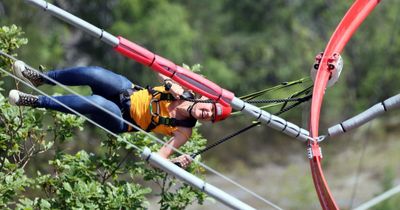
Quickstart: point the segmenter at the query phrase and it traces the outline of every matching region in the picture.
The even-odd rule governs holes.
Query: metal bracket
[[[316,138],[318,139],[316,139],[318,143],[321,142],[325,140],[327,136],[326,135],[322,135],[318,137]]]
[[[334,53],[332,56],[327,59],[327,63],[328,69],[331,73],[327,86],[330,87],[334,85],[337,81],[340,76],[341,72],[343,68],[343,60],[339,53]],[[315,82],[316,75],[322,60],[323,56],[323,52],[320,53],[315,56],[315,61],[311,69],[311,76],[314,82]]]
[[[313,142],[318,143],[319,143],[325,140],[327,136],[326,135],[322,135],[320,136],[319,136],[315,138],[313,138],[309,136],[307,136],[307,139]]]
[[[321,147],[313,147],[311,146],[307,148],[307,156],[309,159],[313,159],[315,157],[321,157],[322,159],[322,151]]]

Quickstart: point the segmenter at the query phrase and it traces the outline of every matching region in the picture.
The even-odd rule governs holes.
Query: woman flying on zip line
[[[57,100],[109,130],[115,133],[133,132],[137,130],[124,122],[122,118],[148,132],[153,132],[164,135],[171,136],[170,140],[157,152],[160,156],[167,158],[174,152],[171,147],[178,148],[188,141],[197,120],[217,122],[228,117],[231,112],[231,107],[216,103],[200,103],[183,100],[184,96],[193,98],[193,94],[186,91],[179,85],[163,75],[158,74],[164,86],[142,88],[135,85],[125,77],[100,67],[91,66],[87,67],[75,67],[58,70],[54,70],[44,73],[47,77],[64,85],[73,86],[90,86],[93,95],[84,96],[85,100],[76,95],[52,96]],[[11,90],[9,94],[9,100],[12,105],[21,106],[28,106],[36,108],[44,108],[74,114],[47,96],[27,94],[17,90]],[[44,84],[55,85],[52,81],[47,79],[35,70],[28,68],[23,61],[15,61],[13,65],[13,70],[18,77],[37,87]],[[181,155],[173,160],[185,168],[191,163],[192,159],[189,155]],[[119,117],[113,116],[101,109],[91,104],[96,104]]]

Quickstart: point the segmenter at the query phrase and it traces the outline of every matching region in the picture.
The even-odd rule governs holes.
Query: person
[[[66,95],[49,97],[42,95],[32,95],[13,89],[9,93],[9,103],[18,106],[26,106],[49,109],[74,114],[68,109],[51,99],[57,100],[109,130],[116,133],[132,132],[137,130],[123,121],[124,119],[146,131],[150,131],[171,137],[167,143],[158,151],[159,155],[167,159],[174,151],[170,146],[178,148],[187,142],[191,135],[197,120],[217,122],[228,117],[231,112],[231,107],[216,103],[200,103],[183,100],[183,95],[190,95],[179,85],[163,75],[158,75],[164,85],[152,88],[142,88],[134,84],[125,77],[103,68],[95,66],[83,67],[73,67],[64,69],[54,70],[44,73],[45,76],[28,67],[21,61],[15,61],[13,65],[13,70],[18,77],[37,87],[45,84],[56,85],[48,78],[68,86],[90,86],[93,95],[84,96],[85,100],[76,95]],[[192,161],[189,155],[181,155],[171,161],[177,162],[185,169]],[[117,116],[113,116],[90,103],[94,103]]]

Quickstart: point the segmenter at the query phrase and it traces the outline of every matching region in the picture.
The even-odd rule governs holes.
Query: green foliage
[[[142,162],[134,162],[129,168],[131,177],[143,177],[144,180],[156,183],[159,188],[157,193],[160,197],[159,203],[161,209],[182,209],[195,202],[202,204],[207,196],[200,191],[186,184],[182,184],[172,177],[156,168],[150,167]],[[197,152],[205,147],[206,141],[200,134],[197,129],[194,129],[190,140],[183,146],[179,149],[186,154],[191,154]],[[154,144],[152,140],[148,137],[141,134],[135,135],[125,135],[118,141],[125,142],[131,142],[140,147],[140,148],[149,147],[153,152],[160,148],[160,144]],[[189,172],[198,176],[202,176],[205,171],[199,164],[194,162],[186,170]],[[200,155],[195,159],[200,161]],[[125,145],[130,148],[129,144]],[[169,139],[165,138],[166,142]],[[141,155],[138,152],[137,155]]]
[[[178,64],[185,62],[189,63],[193,61],[193,50],[189,47],[196,38],[197,34],[187,20],[189,15],[188,11],[181,5],[172,3],[165,1],[122,0],[117,2],[111,16],[115,18],[115,21],[109,30],[112,33],[121,35],[160,55],[163,56]],[[140,81],[140,84],[150,83],[155,80],[144,66],[138,65],[132,66],[132,61],[125,59],[121,59],[111,61],[115,69],[120,71],[124,75],[133,79],[133,81]]]
[[[134,152],[131,145],[126,142],[131,142],[141,148],[148,147],[155,151],[161,147],[144,134],[136,133],[123,134],[118,138],[111,136],[105,136],[96,154],[81,150],[72,154],[68,153],[65,144],[73,141],[79,141],[76,137],[76,131],[84,131],[84,119],[77,116],[46,110],[11,106],[1,92],[0,97],[0,208],[6,209],[146,209],[149,205],[146,197],[153,190],[144,185],[135,183],[139,180],[143,180],[149,183],[157,183],[159,187],[160,205],[162,209],[183,209],[196,201],[201,204],[205,198],[205,194],[179,182],[165,173],[156,168],[149,166],[133,157],[141,155],[138,151]],[[22,32],[20,28],[14,26],[1,28],[0,35],[4,41],[1,50],[8,52],[14,50],[26,42],[26,38],[21,38]],[[190,154],[204,147],[206,140],[198,133],[196,129],[190,142],[183,147],[183,151]],[[201,175],[205,171],[197,164],[193,164],[187,169],[192,173]],[[39,158],[48,160],[49,164],[44,167],[37,167],[34,160]],[[10,71],[10,61],[2,58],[2,67]],[[2,79],[10,79],[3,75]]]
[[[83,126],[82,125],[84,121],[84,119],[76,116],[74,115],[68,115],[58,112],[51,112],[53,119],[58,119],[52,124],[48,125],[47,130],[52,132],[56,139],[58,139],[62,142],[72,138],[74,134],[75,128],[77,128],[81,131],[83,130]]]
[[[247,0],[238,1],[228,0],[221,1],[207,0],[99,0],[93,1],[75,0],[73,1],[52,1],[59,6],[115,35],[121,35],[178,64],[186,63],[188,67],[195,63],[202,63],[202,74],[209,79],[239,95],[266,89],[282,82],[307,77],[316,54],[323,50],[335,28],[353,1],[298,0],[294,1],[281,1],[261,0],[256,2]],[[382,2],[360,27],[342,53],[344,60],[344,67],[341,78],[334,87],[327,89],[321,119],[321,128],[348,117],[396,93],[400,88],[398,67],[400,61],[397,57],[400,49],[399,23],[400,19],[398,2],[394,0],[387,0]],[[24,1],[2,0],[0,4],[0,24],[14,24],[22,26],[29,40],[29,46],[20,51],[15,48],[26,43],[26,39],[21,38],[22,31],[14,26],[2,27],[0,35],[0,48],[5,51],[21,55],[26,61],[34,66],[44,62],[50,69],[76,65],[100,65],[113,70],[126,76],[136,83],[143,86],[154,83],[154,78],[147,67],[142,66],[113,52],[110,47],[38,10],[25,4]],[[61,152],[64,143],[73,146],[79,145],[85,141],[74,140],[73,143],[64,141],[74,138],[74,132],[69,128],[82,129],[79,118],[74,119],[70,116],[47,113],[50,119],[42,119],[43,112],[37,113],[30,110],[12,108],[5,102],[1,102],[2,117],[0,137],[1,150],[14,157],[26,140],[35,139],[36,149],[40,148],[45,153],[51,148]],[[123,147],[131,149],[129,145],[122,144],[115,139],[105,138],[96,154],[96,166],[102,169],[105,182],[121,180],[121,176],[128,170],[131,177],[144,177],[148,180],[163,180],[165,175],[152,168],[144,167],[144,163],[137,162],[134,169],[120,169],[119,164],[127,154]],[[218,158],[244,156],[242,143],[232,145],[227,144],[212,155]],[[280,144],[289,144],[285,141],[279,141],[282,135],[270,135],[271,130],[265,130],[248,134],[247,138],[252,139],[267,136]],[[139,135],[123,137],[142,146],[151,146],[151,140]],[[294,91],[282,90],[267,94],[264,98],[283,98],[291,95]],[[283,117],[290,119],[306,118],[308,110],[291,112]],[[210,129],[207,134],[212,138],[223,135],[228,130],[224,129]],[[254,148],[271,148],[271,141],[253,141]],[[25,201],[46,207],[50,202],[39,199],[27,200],[21,197],[21,202]],[[8,79],[0,80],[0,89],[9,89],[15,85]],[[235,118],[233,123],[228,125],[232,127],[242,127],[243,118]],[[12,161],[7,161],[8,170],[17,170],[19,165]],[[9,69],[10,60],[0,60],[0,66]],[[22,118],[17,116],[23,116],[28,126],[19,127]],[[91,135],[93,131],[86,129],[82,132]],[[61,153],[56,157],[49,157],[52,161],[61,157]],[[21,182],[22,186],[28,186],[30,182]],[[18,192],[18,187],[11,187],[12,191]],[[171,203],[167,197],[163,203]],[[152,145],[152,150],[156,150],[158,146]],[[244,158],[250,159],[254,156],[248,155]],[[29,134],[29,127],[33,128]]]
[[[7,161],[4,161],[1,167],[6,170],[0,172],[1,179],[0,180],[0,206],[2,209],[6,209],[11,202],[12,204],[12,202],[14,198],[19,196],[19,192],[23,191],[27,187],[31,185],[30,181],[24,173],[24,170],[20,168],[15,169],[15,165],[13,165]]]
[[[11,53],[16,49],[23,45],[27,44],[28,40],[27,39],[22,37],[23,33],[22,30],[15,25],[10,25],[12,26],[1,26],[0,29],[0,49],[6,53]],[[11,61],[8,59],[1,59],[0,62],[0,68],[4,68],[6,66],[11,64]],[[4,81],[1,81],[0,85],[2,85]]]
[[[16,25],[11,25],[10,27],[8,26],[2,26],[0,29],[0,49],[5,50],[6,54],[7,53],[18,48],[23,45],[27,44],[28,40],[25,38],[20,38],[23,34],[20,27],[19,29]]]
[[[67,1],[59,3],[61,7],[116,35],[121,35],[178,64],[202,63],[204,75],[209,79],[231,90],[239,95],[263,89],[287,81],[309,76],[309,70],[314,60],[314,56],[324,48],[336,26],[351,4],[347,1],[333,3],[321,0],[305,1],[274,1],[262,0],[255,3],[251,1],[216,1],[174,0],[170,1],[140,0],[100,0],[87,2],[82,0],[77,0],[72,3]],[[343,54],[345,66],[338,84],[327,92],[327,98],[346,98],[350,100],[326,100],[326,109],[331,110],[323,120],[332,122],[394,94],[399,87],[399,75],[396,70],[400,62],[396,58],[400,43],[398,33],[399,7],[394,0],[389,0],[380,4],[351,39]],[[106,46],[79,31],[72,30],[48,15],[38,14],[35,8],[28,7],[22,2],[5,0],[0,6],[5,11],[0,13],[0,23],[16,23],[24,26],[30,39],[30,47],[19,52],[26,60],[35,64],[42,62],[53,67],[73,65],[77,63],[102,65],[124,75],[143,86],[154,81],[148,69],[116,54]],[[73,51],[64,55],[65,45]],[[282,92],[278,97],[286,97],[288,93]]]
[[[149,193],[150,189],[141,186],[137,184],[123,181],[109,182],[101,182],[97,173],[102,168],[96,167],[95,154],[88,154],[83,150],[74,155],[63,154],[56,159],[50,162],[55,171],[56,176],[44,175],[39,175],[37,179],[36,188],[43,190],[45,194],[44,198],[40,199],[40,203],[32,200],[29,203],[27,198],[18,205],[24,208],[28,206],[37,207],[44,201],[52,208],[63,209],[69,208],[74,209],[116,209],[120,208],[125,209],[141,209],[146,207],[145,195]]]

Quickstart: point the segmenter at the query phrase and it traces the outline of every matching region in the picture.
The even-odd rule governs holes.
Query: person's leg
[[[74,110],[86,116],[100,125],[104,127],[113,132],[119,133],[127,131],[127,127],[121,118],[122,118],[122,114],[120,108],[114,103],[98,95],[84,96],[87,101],[78,96],[74,95],[66,95],[64,96],[57,96],[51,97],[62,103]],[[68,109],[46,96],[39,96],[35,107],[44,108],[50,109],[66,113],[70,113],[75,114]],[[111,115],[103,110],[104,109],[112,113],[118,117],[116,117]],[[103,108],[101,109],[96,107],[91,103],[93,103]]]
[[[87,67],[75,67],[58,70],[50,71],[46,73],[47,76],[65,85],[72,86],[79,86],[86,85],[90,86],[94,94],[100,95],[107,98],[113,98],[124,90],[132,87],[132,83],[125,77],[100,67],[91,66]],[[45,79],[45,83],[50,84],[54,84],[50,81]]]
[[[86,85],[90,86],[94,94],[100,95],[116,102],[115,97],[124,90],[132,87],[132,83],[125,77],[100,67],[90,66],[88,67],[75,67],[58,70],[50,71],[44,74],[48,76],[48,77],[62,84],[70,86],[79,86]],[[32,69],[28,68],[24,62],[20,61],[13,62],[13,69],[17,76],[26,81],[29,82],[35,86],[39,86],[45,83],[53,85],[55,84],[49,80],[45,78],[38,72]]]

